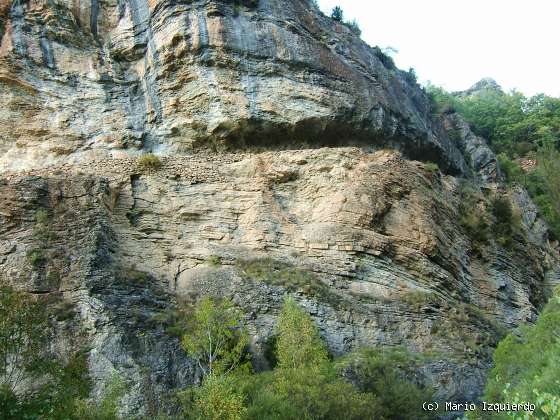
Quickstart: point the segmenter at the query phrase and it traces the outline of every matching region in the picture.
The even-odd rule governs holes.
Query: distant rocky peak
[[[460,92],[460,95],[465,96],[470,96],[489,91],[503,92],[502,88],[494,79],[490,78],[483,78],[468,89],[466,91]]]

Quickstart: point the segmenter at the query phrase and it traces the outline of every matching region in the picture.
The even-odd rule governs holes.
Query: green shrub
[[[339,6],[335,6],[332,10],[331,14],[331,18],[336,21],[338,22],[342,22],[344,19],[344,14],[342,8]]]
[[[0,279],[0,356],[0,387],[5,387],[15,392],[25,380],[33,379],[41,374],[36,367],[44,361],[43,348],[47,343],[49,335],[52,330],[46,313],[39,303],[28,294],[15,290],[2,279]]]
[[[535,393],[549,399],[551,404],[560,397],[560,331],[560,290],[557,289],[554,295],[544,309],[535,325],[527,325],[522,327],[516,332],[509,334],[504,340],[500,342],[494,354],[494,367],[490,373],[484,396],[485,401],[492,402],[513,401],[517,399],[525,401],[535,401]],[[543,401],[535,418],[553,418],[545,416],[545,405]]]
[[[307,366],[318,366],[324,364],[328,361],[328,353],[317,328],[310,317],[298,306],[294,300],[290,298],[285,301],[284,305],[277,324],[276,356],[279,368],[291,368],[295,369]]]
[[[75,309],[76,307],[74,303],[61,299],[53,305],[51,311],[55,317],[57,321],[62,322],[74,318],[76,313]]]
[[[214,255],[210,255],[206,260],[206,262],[210,265],[214,267],[221,266],[222,264],[222,259],[220,256]]]
[[[377,46],[373,48],[375,56],[379,59],[384,66],[386,68],[390,70],[395,70],[396,66],[392,57],[385,53]]]
[[[247,419],[276,419],[280,420],[313,419],[360,419],[375,418],[376,402],[373,395],[359,392],[354,386],[340,378],[333,364],[329,362],[325,345],[321,339],[317,328],[308,314],[304,311],[291,299],[286,299],[277,326],[276,355],[279,362],[277,368],[272,372],[249,377],[239,377],[237,386],[247,397]]]
[[[125,274],[124,272],[124,280],[131,283],[139,285],[145,285],[150,280],[150,276],[148,273],[138,270],[134,268],[129,269]]]
[[[497,155],[497,156],[500,167],[509,182],[518,182],[524,179],[525,174],[523,170],[519,164],[511,159],[505,153],[501,153]]]
[[[443,114],[450,113],[455,111],[458,105],[458,99],[441,88],[428,83],[426,90],[430,103],[431,112],[434,117],[439,116]]]
[[[428,162],[424,164],[424,169],[429,173],[434,174],[438,172],[439,171],[439,167],[436,163],[430,162]]]
[[[432,104],[433,114],[439,114],[458,111],[469,123],[474,132],[488,140],[491,148],[498,156],[500,165],[509,182],[519,182],[527,189],[540,210],[540,214],[549,224],[552,239],[560,239],[560,155],[558,143],[560,136],[560,98],[553,98],[542,94],[529,98],[516,91],[505,93],[491,86],[469,95],[450,94],[441,88],[428,84],[427,92]],[[515,162],[514,157],[535,157],[536,150],[538,168],[527,173]]]
[[[35,268],[37,268],[42,265],[46,262],[46,258],[45,254],[43,250],[39,248],[35,248],[27,252],[26,256],[29,263]]]
[[[401,73],[405,79],[409,84],[414,85],[418,82],[417,77],[416,70],[412,67],[411,66],[407,72],[402,71],[404,72]]]
[[[373,419],[388,419],[430,418],[431,416],[422,411],[422,402],[431,399],[431,390],[418,387],[410,380],[417,366],[415,360],[401,351],[386,353],[366,350],[335,364],[329,360],[326,348],[310,316],[291,299],[286,299],[276,329],[275,349],[278,366],[272,371],[253,374],[246,370],[223,371],[207,376],[201,387],[188,389],[179,393],[183,408],[182,418],[204,419],[285,420],[315,419],[336,420],[343,418],[352,420]]]
[[[459,221],[469,237],[472,241],[474,254],[480,254],[483,245],[486,244],[490,237],[490,222],[486,210],[486,206],[484,198],[481,193],[476,190],[465,181],[459,188]]]
[[[189,318],[188,327],[180,343],[189,356],[198,362],[199,367],[205,376],[222,375],[238,369],[242,370],[248,368],[246,357],[249,338],[241,322],[241,315],[231,302],[226,300],[218,301],[209,298],[205,298],[198,302],[194,311]]]
[[[96,401],[89,402],[83,399],[83,400],[78,401],[75,413],[75,419],[92,420],[117,420],[119,417],[118,413],[121,406],[121,401],[128,389],[128,386],[121,376],[115,373],[107,385],[100,399]]]
[[[183,304],[172,306],[162,311],[157,312],[150,317],[149,323],[163,326],[165,332],[171,336],[180,338],[187,333],[189,327],[189,323],[192,316],[192,312],[193,308]]]
[[[143,155],[138,159],[137,166],[140,171],[145,172],[154,172],[160,170],[163,165],[160,159],[155,155],[151,153]]]
[[[339,369],[354,382],[361,391],[377,396],[377,407],[376,418],[391,419],[424,419],[433,418],[433,415],[422,410],[422,403],[432,400],[434,392],[431,388],[421,387],[411,382],[419,365],[420,360],[414,357],[405,350],[399,348],[385,351],[374,349],[363,349],[344,358],[339,364]]]
[[[235,379],[231,376],[211,375],[204,379],[202,386],[197,388],[191,388],[178,394],[188,419],[213,420],[241,420],[246,418],[245,414],[247,410],[244,404],[245,397],[239,390],[235,383]]]
[[[344,24],[356,35],[361,37],[362,31],[357,21],[354,19],[355,20],[344,22]]]
[[[49,222],[49,214],[47,210],[45,209],[38,209],[35,214],[35,218],[36,224],[43,225],[47,225]]]
[[[513,236],[520,231],[520,227],[521,223],[518,215],[514,214],[510,201],[506,198],[497,196],[499,197],[494,197],[491,203],[492,212],[495,219],[495,222],[492,229],[498,243],[503,246],[510,247],[513,242]]]

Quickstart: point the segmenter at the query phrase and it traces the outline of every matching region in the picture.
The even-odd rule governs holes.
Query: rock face
[[[83,3],[3,0],[0,4],[0,274],[21,289],[49,297],[52,307],[72,308],[61,320],[53,349],[63,356],[70,349],[89,347],[89,368],[99,392],[115,370],[132,384],[122,410],[131,416],[151,415],[166,407],[165,393],[197,382],[199,373],[180,348],[178,339],[167,332],[164,315],[184,301],[204,295],[229,297],[242,309],[251,333],[255,367],[266,368],[265,350],[285,295],[289,293],[313,316],[333,354],[339,355],[363,346],[404,346],[414,352],[428,351],[438,355],[426,362],[419,373],[424,381],[436,386],[439,398],[464,402],[480,395],[494,345],[504,331],[534,320],[550,286],[560,281],[558,254],[547,242],[546,228],[525,191],[504,189],[496,159],[488,147],[457,115],[434,120],[427,97],[407,73],[397,70],[381,52],[364,44],[346,28],[321,15],[304,0],[247,2],[205,1],[176,2],[131,0]],[[460,219],[465,184],[482,196],[474,206],[487,206],[484,192],[509,200],[522,222],[510,246],[504,247],[492,238],[476,247]],[[158,171],[143,171],[137,163],[137,155],[148,150],[160,155],[163,165]],[[438,162],[441,172],[419,160]]]
[[[263,0],[250,7],[227,1],[196,1],[182,2],[130,0],[88,3],[4,0],[1,13],[0,82],[2,88],[0,124],[5,128],[0,139],[0,167],[16,169],[69,160],[82,161],[93,158],[119,156],[142,148],[168,154],[199,148],[286,147],[293,145],[390,145],[401,148],[408,156],[437,162],[445,170],[460,174],[465,168],[462,156],[442,131],[430,121],[428,98],[407,73],[397,70],[388,57],[359,40],[346,26],[335,23],[321,14],[306,0]]]
[[[483,183],[492,183],[506,180],[501,172],[496,155],[490,148],[485,139],[473,133],[468,124],[458,113],[452,113],[443,116],[443,121],[444,127],[449,137],[455,141],[457,146],[463,153],[467,161],[472,173]]]
[[[252,335],[256,367],[266,367],[263,354],[288,287],[291,266],[306,280],[291,293],[312,314],[333,354],[342,354],[362,346],[404,346],[413,351],[435,351],[445,355],[427,363],[423,370],[424,379],[438,387],[439,397],[453,400],[474,399],[482,389],[491,351],[503,330],[534,319],[547,283],[558,282],[558,259],[542,239],[528,234],[510,251],[489,243],[482,259],[471,254],[471,242],[458,223],[458,179],[425,171],[421,163],[406,160],[396,151],[365,152],[352,148],[299,151],[167,158],[158,173],[142,174],[131,159],[99,161],[20,173],[5,174],[0,193],[2,272],[19,286],[35,293],[48,293],[75,306],[75,317],[60,324],[62,330],[59,347],[91,344],[90,371],[102,383],[115,369],[135,384],[127,400],[126,412],[136,415],[149,412],[149,402],[167,390],[194,382],[197,374],[180,349],[176,339],[166,334],[157,316],[187,296],[228,296],[242,308]],[[48,212],[48,234],[37,227],[36,214],[40,210]],[[31,263],[29,255],[39,249],[43,258]],[[529,213],[525,230],[531,230],[536,222]],[[286,275],[286,286],[268,280]],[[254,268],[267,274],[256,278]]]

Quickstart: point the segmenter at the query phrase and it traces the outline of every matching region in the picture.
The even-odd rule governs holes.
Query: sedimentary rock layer
[[[142,149],[174,155],[195,148],[288,147],[355,144],[371,146],[390,145],[400,148],[411,157],[438,162],[443,169],[456,173],[465,171],[464,159],[437,122],[432,122],[428,98],[410,75],[395,68],[391,60],[378,49],[369,47],[346,27],[322,15],[307,1],[263,0],[249,7],[226,1],[187,1],[181,2],[134,0],[99,2],[3,0],[1,12],[2,22],[0,56],[0,123],[3,128],[0,139],[0,168],[23,168],[67,160],[76,161],[129,154]]]
[[[89,367],[100,381],[116,369],[136,384],[129,396],[129,413],[145,412],[150,393],[164,396],[165,390],[193,382],[198,377],[172,336],[166,334],[158,316],[184,298],[205,295],[230,297],[241,307],[251,331],[255,367],[267,367],[263,352],[288,289],[312,315],[333,354],[342,354],[362,346],[403,346],[415,352],[435,352],[440,355],[425,364],[421,379],[436,386],[441,397],[458,400],[475,398],[483,385],[492,347],[505,329],[534,319],[547,283],[559,280],[557,258],[541,237],[528,235],[509,250],[490,242],[480,257],[472,253],[472,243],[458,223],[458,179],[424,170],[424,164],[407,160],[395,151],[381,151],[371,154],[352,148],[255,153],[200,156],[164,159],[162,170],[143,174],[132,159],[97,161],[23,173],[6,173],[0,188],[0,212],[2,219],[0,270],[23,288],[35,293],[51,294],[75,305],[75,317],[61,323],[61,331],[70,328],[73,333],[61,336],[59,346],[71,346],[68,337],[93,346]],[[48,213],[47,234],[37,226],[36,215],[38,209]],[[286,284],[270,282],[278,271],[285,270]],[[292,287],[289,283],[293,271],[307,283]],[[44,259],[31,263],[29,254],[39,249]],[[526,216],[525,232],[536,228],[530,214]],[[250,269],[256,267],[265,275],[256,278]],[[508,198],[514,203],[524,202],[513,196]]]

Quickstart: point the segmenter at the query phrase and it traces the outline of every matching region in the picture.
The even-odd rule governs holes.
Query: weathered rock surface
[[[0,0],[0,273],[19,288],[52,298],[52,305],[73,309],[59,320],[59,333],[52,346],[61,356],[84,346],[89,347],[89,366],[99,392],[115,370],[132,384],[122,411],[132,416],[151,415],[165,405],[166,392],[198,381],[198,374],[160,317],[182,300],[201,295],[229,296],[242,308],[251,332],[255,367],[267,367],[263,354],[285,295],[289,292],[311,313],[331,351],[338,355],[363,346],[404,346],[415,352],[430,351],[436,355],[421,368],[422,379],[436,386],[439,398],[464,402],[475,399],[482,390],[493,346],[504,331],[535,318],[549,287],[560,282],[558,252],[549,246],[545,227],[524,189],[505,190],[494,153],[456,114],[434,121],[427,97],[407,73],[397,70],[381,52],[364,44],[346,27],[323,16],[306,0],[262,0],[255,6],[235,6],[234,2],[199,0],[185,2],[126,0],[98,2]],[[476,252],[459,219],[460,190],[466,181],[475,189],[508,198],[524,225],[507,250],[491,239]],[[163,160],[162,169],[148,174],[138,169],[136,156],[148,150],[157,153]],[[438,162],[441,172],[418,161]],[[299,284],[289,284],[290,273],[297,273]],[[250,266],[267,275],[255,276]]]
[[[471,173],[477,177],[480,182],[485,183],[503,182],[505,179],[500,169],[496,155],[489,147],[486,140],[472,132],[468,123],[457,113],[451,113],[443,116],[443,125],[448,135],[456,144],[466,158],[467,166],[471,169]]]
[[[483,386],[492,348],[503,330],[535,319],[546,284],[558,282],[558,258],[541,238],[526,235],[510,251],[490,243],[481,259],[470,254],[470,241],[457,222],[458,179],[425,171],[422,163],[409,161],[393,150],[368,153],[352,148],[250,154],[212,155],[165,159],[162,170],[149,174],[139,173],[133,159],[109,160],[6,175],[0,187],[1,249],[0,271],[29,291],[57,294],[76,305],[76,316],[69,322],[81,331],[80,341],[93,345],[89,365],[96,378],[106,379],[114,369],[135,383],[126,407],[129,413],[146,413],[155,394],[196,381],[196,374],[173,337],[166,335],[156,316],[180,298],[205,295],[230,297],[242,308],[251,331],[256,366],[266,366],[262,354],[288,289],[251,276],[244,263],[251,261],[272,276],[278,267],[291,266],[306,274],[307,282],[324,287],[325,293],[313,294],[303,285],[292,292],[313,316],[334,355],[364,346],[404,346],[415,352],[430,351],[440,355],[425,364],[422,377],[437,386],[439,397],[456,400],[475,399]],[[37,235],[36,209],[49,211],[49,239]],[[41,249],[46,259],[33,266],[27,257],[33,249]],[[528,215],[526,229],[533,229],[534,220]]]
[[[396,69],[379,50],[370,48],[347,28],[322,15],[306,0],[262,0],[257,7],[238,7],[231,2],[202,0],[183,2],[128,0],[90,3],[3,0],[0,57],[1,114],[0,168],[25,168],[65,161],[85,161],[92,158],[117,157],[143,148],[169,154],[196,148],[278,147],[357,144],[370,146],[391,145],[401,148],[408,156],[438,162],[442,169],[461,174],[465,168],[463,157],[438,126],[431,123],[427,96],[406,73]]]

